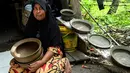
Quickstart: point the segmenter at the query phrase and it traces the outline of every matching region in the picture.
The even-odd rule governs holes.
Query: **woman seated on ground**
[[[71,67],[68,59],[65,57],[64,46],[61,34],[57,23],[56,22],[55,18],[53,17],[50,9],[46,3],[46,1],[44,0],[34,0],[34,2],[32,4],[32,8],[33,8],[28,21],[26,26],[25,31],[26,38],[37,38],[41,40],[43,49],[44,49],[44,55],[42,59],[31,64],[30,64],[28,69],[25,69],[21,67],[16,63],[15,64],[15,60],[11,60],[10,65],[9,73],[71,73]],[[54,68],[55,67],[57,68]]]

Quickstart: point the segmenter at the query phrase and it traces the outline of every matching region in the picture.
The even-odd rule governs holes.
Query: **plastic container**
[[[28,19],[32,10],[32,5],[30,4],[28,4],[24,7],[22,17],[22,22],[24,26],[26,26]]]
[[[76,50],[77,44],[77,35],[69,29],[64,26],[60,26],[60,30],[62,34],[63,41],[64,43],[66,53],[67,52],[72,52]]]

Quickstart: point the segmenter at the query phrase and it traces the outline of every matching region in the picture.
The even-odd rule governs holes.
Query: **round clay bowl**
[[[116,46],[112,47],[110,52],[112,57],[112,60],[118,65],[128,68],[130,68],[130,47],[128,46]]]
[[[112,44],[111,40],[104,36],[99,34],[89,34],[88,37],[88,42],[96,47],[103,49],[109,49],[112,45]]]
[[[22,40],[21,40],[15,43],[12,47],[10,53],[11,51],[11,55],[15,58],[15,60],[22,63],[26,63],[34,61],[36,59],[40,56],[43,51],[40,49],[42,49],[41,45],[41,41],[39,39],[33,38],[27,38]]]
[[[71,25],[73,30],[78,33],[82,33],[85,34],[90,33],[93,29],[93,24],[90,24],[87,20],[77,19],[73,19],[70,21],[70,25]]]

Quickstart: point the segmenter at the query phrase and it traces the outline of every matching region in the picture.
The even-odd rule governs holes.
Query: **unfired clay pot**
[[[74,18],[75,12],[73,10],[69,9],[63,9],[59,12],[61,13],[61,18],[66,21],[69,21]]]

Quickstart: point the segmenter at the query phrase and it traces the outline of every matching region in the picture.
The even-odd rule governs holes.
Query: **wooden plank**
[[[89,57],[83,53],[77,50],[73,52],[69,52],[67,53],[77,61],[75,62],[78,62],[85,61],[89,59]]]
[[[67,58],[69,59],[70,63],[74,63],[76,60],[72,57],[66,52],[67,53],[65,53]]]

